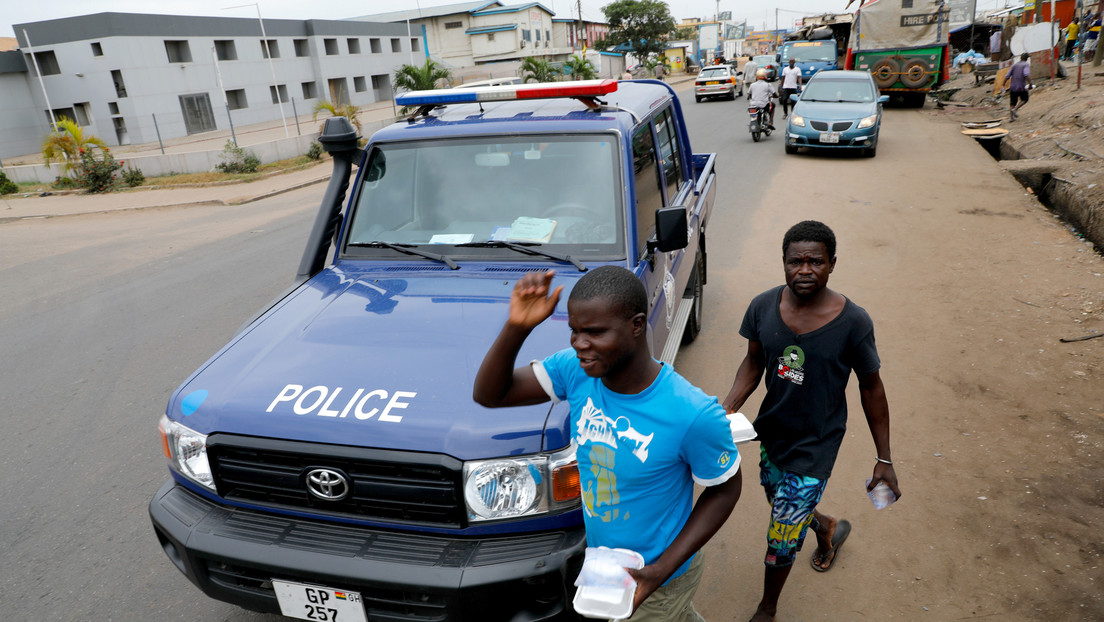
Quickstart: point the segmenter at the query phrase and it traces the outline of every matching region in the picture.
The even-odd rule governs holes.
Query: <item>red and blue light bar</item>
[[[416,106],[505,101],[532,99],[596,97],[617,91],[619,81],[611,79],[576,81],[514,85],[415,91],[402,94],[396,97],[396,104],[406,106]]]

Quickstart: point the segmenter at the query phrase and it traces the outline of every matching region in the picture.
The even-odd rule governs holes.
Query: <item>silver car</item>
[[[727,65],[716,65],[703,68],[695,79],[695,100],[700,103],[704,97],[712,97],[721,96],[733,100],[738,96],[743,96],[743,84],[739,77],[742,73]]]

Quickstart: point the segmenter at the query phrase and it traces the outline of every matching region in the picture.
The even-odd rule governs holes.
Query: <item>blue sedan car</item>
[[[800,95],[791,96],[795,104],[788,118],[785,140],[786,153],[796,153],[800,147],[843,149],[858,150],[868,157],[875,157],[882,113],[882,103],[888,100],[888,96],[881,96],[870,74],[865,71],[852,71],[832,70],[819,72],[805,84]]]

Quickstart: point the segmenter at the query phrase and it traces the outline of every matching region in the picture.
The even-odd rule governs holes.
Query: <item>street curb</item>
[[[235,201],[218,201],[226,205],[235,206],[254,202],[313,185],[329,181],[330,177],[328,174],[326,177],[319,178],[298,183],[288,187],[279,189],[262,194]]]

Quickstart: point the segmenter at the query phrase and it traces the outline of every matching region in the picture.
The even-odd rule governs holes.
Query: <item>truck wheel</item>
[[[875,82],[879,88],[886,88],[890,87],[897,82],[900,71],[900,67],[896,60],[889,58],[882,58],[875,63],[871,69],[871,73]]]
[[[901,82],[908,88],[919,88],[925,86],[930,79],[927,65],[923,60],[913,59],[908,62],[900,78]]]
[[[704,287],[704,267],[700,251],[696,256],[691,280],[687,287],[686,294],[693,294],[693,306],[682,336],[681,344],[686,345],[694,341],[702,329],[703,304],[702,300]]]

